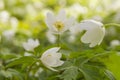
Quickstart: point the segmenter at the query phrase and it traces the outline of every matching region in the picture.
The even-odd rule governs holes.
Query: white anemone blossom
[[[49,42],[51,43],[55,43],[57,39],[55,35],[49,30],[48,30],[46,34],[46,38],[47,37]]]
[[[102,23],[94,20],[86,20],[82,21],[79,25],[79,26],[81,30],[85,30],[86,31],[81,38],[81,41],[84,43],[89,43],[90,44],[89,47],[93,47],[97,45],[101,45],[100,44],[102,41],[105,35],[105,28],[104,28]]]
[[[15,31],[13,30],[5,30],[2,34],[6,39],[11,41],[15,35]]]
[[[112,40],[110,43],[111,48],[112,47],[119,46],[120,45],[120,41],[118,40]]]
[[[60,34],[64,32],[70,28],[73,24],[74,20],[74,18],[72,17],[68,19],[66,18],[66,14],[64,10],[60,10],[57,16],[55,18],[54,14],[50,13],[47,13],[47,16],[45,21],[47,25],[47,26],[53,33]]]
[[[39,39],[34,40],[30,38],[29,40],[28,38],[28,41],[23,43],[23,48],[28,51],[33,51],[34,49],[35,48],[39,46],[40,44],[38,40]]]
[[[40,59],[41,61],[44,65],[45,66],[51,70],[56,71],[58,71],[52,67],[57,67],[62,65],[62,64],[65,62],[59,59],[62,57],[62,54],[58,52],[60,48],[58,47],[53,47],[55,48],[51,48],[44,52],[41,57]]]

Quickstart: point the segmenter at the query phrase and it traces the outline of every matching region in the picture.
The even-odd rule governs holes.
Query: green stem
[[[57,37],[58,41],[57,39],[58,43],[57,42],[58,45],[56,46],[60,47],[60,34],[58,34]]]
[[[110,23],[106,24],[103,26],[108,27],[115,26],[120,27],[120,24],[114,23]]]
[[[37,60],[33,62],[29,67],[26,73],[25,80],[29,80],[29,74],[31,70],[33,65],[37,62]]]

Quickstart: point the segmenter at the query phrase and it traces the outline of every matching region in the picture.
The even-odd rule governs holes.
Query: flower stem
[[[60,47],[60,34],[58,34],[57,37],[58,41],[57,39],[57,46]]]
[[[109,24],[105,24],[105,27],[115,26],[120,27],[120,24],[114,23],[107,23]]]
[[[26,73],[25,80],[29,80],[29,74],[33,66],[37,61],[37,60],[33,62],[29,67]]]

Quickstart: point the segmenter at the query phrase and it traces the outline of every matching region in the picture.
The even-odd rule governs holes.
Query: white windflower
[[[70,34],[75,35],[76,35],[81,31],[79,27],[79,23],[76,22],[74,26],[69,29],[70,30]]]
[[[46,38],[47,37],[49,42],[51,43],[55,43],[57,38],[56,37],[49,29],[46,34]]]
[[[46,23],[48,27],[53,33],[60,34],[67,30],[73,25],[74,19],[75,18],[70,18],[68,19],[66,18],[66,14],[64,10],[60,10],[57,16],[56,17],[51,13],[47,13],[46,22]]]
[[[32,56],[33,54],[26,52],[25,51],[24,56]]]
[[[120,45],[120,41],[118,40],[112,40],[110,43],[111,48],[112,47],[119,46]]]
[[[4,11],[0,12],[0,22],[6,23],[6,21],[7,23],[10,17],[10,15],[8,11]]]
[[[30,38],[29,40],[28,38],[28,41],[23,43],[23,46],[25,50],[29,51],[33,51],[34,49],[35,48],[39,46],[40,44],[38,40],[39,39],[34,40]]]
[[[12,40],[15,35],[15,31],[11,30],[6,30],[1,34],[8,40]]]
[[[57,51],[61,48],[57,47],[53,47],[55,48],[51,48],[44,52],[41,57],[40,59],[43,64],[48,68],[54,71],[58,71],[52,68],[52,67],[56,67],[60,66],[65,62],[61,60],[60,59],[62,55],[62,54]]]
[[[79,26],[81,30],[85,30],[86,31],[82,37],[81,36],[81,41],[84,43],[89,43],[90,45],[88,46],[93,47],[97,45],[101,45],[100,44],[102,41],[104,37],[105,33],[105,28],[104,28],[102,23],[94,20],[85,20],[79,24]]]

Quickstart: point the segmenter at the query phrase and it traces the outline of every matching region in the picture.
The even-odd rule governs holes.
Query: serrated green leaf
[[[85,64],[84,65],[79,68],[79,69],[83,74],[86,80],[104,80],[103,76],[104,78],[104,75],[102,75],[102,73],[101,69],[97,68],[97,67]]]
[[[59,79],[68,80],[76,80],[76,79],[78,75],[79,74],[78,69],[77,67],[72,66],[70,67],[63,72],[59,77],[61,78]]]

